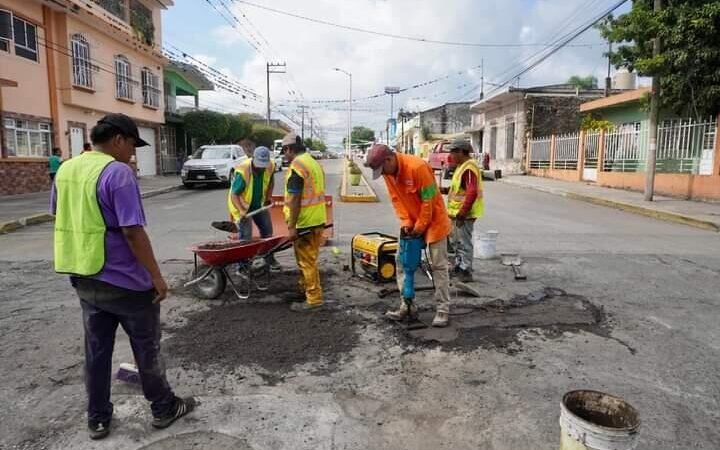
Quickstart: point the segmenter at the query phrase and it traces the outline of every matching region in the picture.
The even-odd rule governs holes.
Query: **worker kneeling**
[[[473,244],[472,237],[475,221],[483,216],[484,208],[481,170],[477,162],[471,157],[472,147],[468,141],[462,140],[455,140],[449,146],[450,154],[456,166],[448,194],[448,213],[453,223],[452,244],[456,250],[455,257],[455,263],[451,273],[459,278],[463,283],[472,281]]]
[[[395,153],[387,145],[375,144],[369,151],[366,165],[373,169],[373,177],[376,179],[383,175],[396,213],[401,222],[401,237],[423,237],[429,248],[429,254],[435,288],[435,298],[437,309],[432,325],[436,327],[444,327],[448,325],[450,312],[447,238],[451,230],[451,223],[442,196],[439,191],[432,169],[423,159],[413,155]],[[415,305],[410,306],[401,298],[400,309],[385,313],[390,320],[404,320],[410,315],[418,315]],[[397,279],[400,292],[403,292],[405,275],[402,266],[402,260],[398,257],[396,262],[397,268]]]
[[[288,229],[290,239],[294,241],[295,256],[301,275],[299,283],[300,290],[304,293],[304,302],[291,304],[291,311],[302,312],[317,310],[323,306],[323,297],[318,266],[318,261],[326,220],[325,189],[325,174],[319,163],[306,151],[301,139],[294,133],[288,133],[284,138],[281,145],[286,159],[290,164],[286,177],[284,214]]]
[[[272,204],[274,164],[270,157],[270,150],[266,147],[260,146],[255,149],[252,158],[243,161],[234,168],[234,175],[228,197],[228,207],[232,221],[236,223],[240,240],[252,240],[252,223],[254,222],[258,229],[261,238],[270,238],[273,234],[273,228],[270,214],[267,209],[260,210]],[[265,259],[272,271],[280,271],[280,266],[272,254]],[[252,214],[251,221],[249,215]]]

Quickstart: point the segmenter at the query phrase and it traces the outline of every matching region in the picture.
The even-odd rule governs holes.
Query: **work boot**
[[[300,303],[292,303],[290,306],[290,310],[294,312],[310,312],[317,311],[323,309],[324,303],[319,303],[311,304],[307,302]]]
[[[437,312],[433,320],[432,325],[433,327],[444,328],[442,327],[447,327],[449,323],[449,313],[445,312]]]
[[[410,319],[414,320],[418,318],[418,312],[417,307],[413,305],[413,306],[408,309],[407,305],[403,303],[401,307],[396,310],[392,311],[387,311],[385,314],[385,318],[394,321],[402,321],[409,317]]]
[[[110,420],[104,421],[88,420],[88,427],[89,435],[90,439],[95,440],[99,440],[104,438],[108,436],[110,432]]]
[[[469,270],[465,270],[458,268],[456,277],[462,282],[465,283],[472,282],[473,280],[472,274]]]

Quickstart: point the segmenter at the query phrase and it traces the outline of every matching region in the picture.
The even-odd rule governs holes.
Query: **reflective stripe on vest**
[[[84,276],[94,276],[101,272],[105,264],[105,241],[106,227],[97,195],[97,188],[100,177],[104,170],[115,159],[109,155],[94,150],[75,157],[62,164],[55,178],[56,202],[56,218],[54,228],[54,264],[56,272]]]
[[[285,206],[283,210],[286,222],[290,219],[290,211],[288,205],[290,195],[287,190],[287,181],[293,172],[297,173],[304,180],[301,201],[301,207],[296,226],[298,228],[305,228],[324,225],[326,221],[325,191],[325,177],[321,165],[306,152],[296,157],[291,164],[286,176],[285,189]]]
[[[473,172],[477,179],[477,185],[478,195],[467,215],[467,219],[474,219],[482,217],[484,213],[484,204],[482,194],[482,178],[479,166],[474,159],[470,159],[455,170],[448,193],[448,213],[450,217],[455,218],[460,211],[465,200],[466,192],[462,187],[462,177],[465,171],[469,170]]]
[[[251,158],[237,165],[234,169],[236,175],[242,176],[245,183],[245,189],[242,194],[243,199],[249,207],[252,200],[254,185],[252,178],[254,174],[252,170]],[[263,189],[261,201],[261,205],[265,205],[267,190],[274,173],[274,163],[271,161],[270,165],[265,169],[265,173],[263,179]],[[228,192],[227,204],[230,215],[232,221],[238,221],[240,217],[240,213],[232,201],[232,179],[231,186]]]

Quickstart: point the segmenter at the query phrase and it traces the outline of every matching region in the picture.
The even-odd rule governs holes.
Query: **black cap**
[[[447,148],[450,152],[459,151],[465,151],[469,153],[473,151],[471,143],[469,141],[462,139],[457,139],[448,144]]]
[[[150,146],[147,142],[140,138],[138,129],[136,123],[129,117],[123,114],[117,113],[109,114],[100,119],[97,123],[110,125],[121,131],[123,135],[132,137],[135,141],[135,147],[139,147]]]

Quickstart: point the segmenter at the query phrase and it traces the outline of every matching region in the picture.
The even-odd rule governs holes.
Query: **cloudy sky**
[[[353,124],[381,130],[390,113],[390,97],[362,99],[383,92],[385,86],[409,87],[440,78],[441,80],[402,92],[395,100],[395,108],[417,111],[452,101],[477,99],[479,95],[480,65],[484,61],[487,94],[496,89],[491,83],[503,83],[517,74],[558,38],[587,23],[615,4],[618,0],[247,0],[175,0],[175,5],[163,14],[163,34],[166,47],[181,50],[217,70],[227,74],[261,96],[244,98],[220,89],[201,95],[201,106],[229,112],[250,111],[264,114],[266,85],[265,61],[287,62],[287,73],[270,76],[273,117],[300,122],[299,105],[304,103],[329,144],[341,142],[347,126],[347,102],[321,103],[317,100],[342,100],[348,97],[348,77],[331,69],[339,67],[353,74],[353,97],[360,100],[353,102]],[[572,75],[594,75],[603,81],[606,72],[605,45],[596,30],[589,30],[512,84],[526,86],[563,82]],[[398,35],[476,45],[448,45],[391,38],[332,27],[262,9],[257,5],[335,24]],[[618,11],[628,9],[629,2]]]

